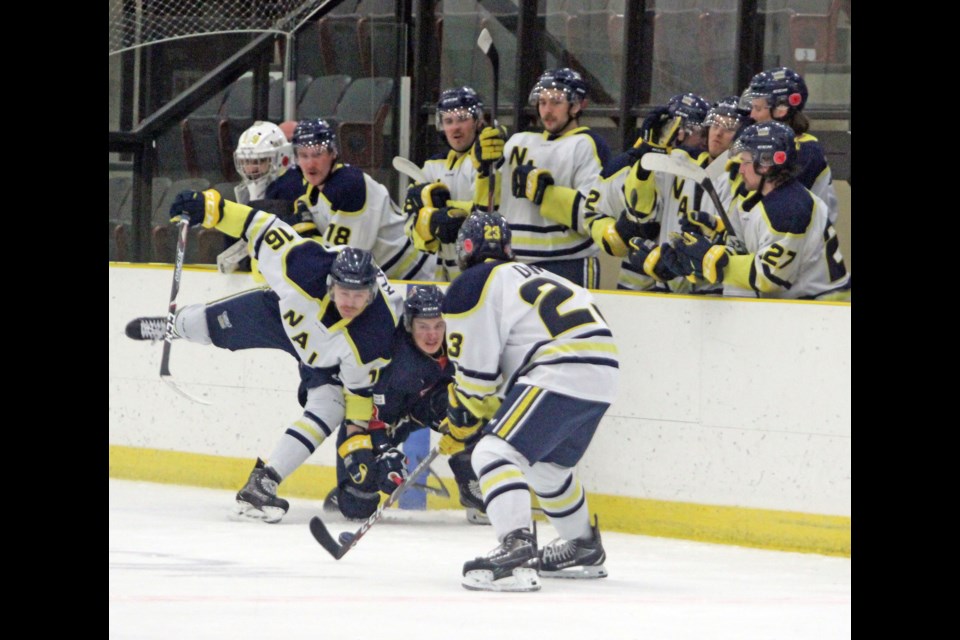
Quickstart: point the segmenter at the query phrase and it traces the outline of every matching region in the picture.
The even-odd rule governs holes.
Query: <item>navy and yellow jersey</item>
[[[448,288],[440,309],[446,322],[447,353],[456,366],[455,381],[458,398],[476,416],[489,420],[512,387],[517,384],[532,385],[581,399],[610,403],[616,398],[619,369],[618,352],[611,332],[597,308],[590,292],[564,278],[531,264],[489,260],[466,269]]]
[[[559,135],[553,135],[546,132],[517,132],[508,139],[504,148],[504,161],[498,170],[495,193],[499,194],[499,211],[511,227],[513,248],[518,260],[526,263],[594,257],[599,254],[599,248],[583,225],[580,201],[586,195],[609,158],[609,147],[597,134],[586,127],[579,127]],[[538,206],[527,199],[513,197],[511,188],[513,172],[519,164],[531,164],[538,168],[550,170],[555,185],[571,188],[567,190],[547,189],[543,204]],[[486,201],[475,194],[475,203]],[[477,184],[478,194],[482,187],[479,179]]]
[[[731,256],[723,277],[725,295],[743,295],[742,291],[755,292],[761,297],[799,299],[813,298],[848,288],[849,277],[840,252],[839,239],[828,215],[827,205],[797,180],[789,180],[764,196],[757,192],[740,193],[735,198],[733,207],[743,231],[738,236],[745,246],[748,254]]]
[[[802,168],[798,180],[827,204],[831,223],[836,224],[837,216],[839,212],[839,203],[832,182],[832,174],[821,145],[816,137],[808,133],[796,137],[796,143],[799,155],[799,163]]]
[[[320,189],[310,184],[302,199],[307,202],[314,221],[322,236],[322,243],[328,247],[346,245],[371,251],[378,265],[391,279],[418,280],[429,279],[432,274],[431,256],[416,249],[404,231],[405,216],[392,200],[386,188],[357,167],[337,163]]]
[[[469,151],[461,154],[451,149],[445,154],[438,154],[427,160],[422,170],[430,182],[439,181],[448,187],[451,195],[449,205],[468,211],[472,209],[473,194],[476,170],[470,158]],[[457,264],[455,243],[441,243],[436,255],[436,268],[432,280],[444,282],[452,281],[461,272]]]
[[[390,364],[383,369],[373,389],[373,395],[375,411],[374,422],[379,421],[386,423],[390,432],[405,424],[410,430],[425,426],[436,430],[446,415],[448,384],[453,381],[453,365],[444,353],[435,357],[426,354],[417,347],[410,333],[405,330],[401,321],[396,330],[393,342],[393,350]],[[372,422],[371,428],[376,428]]]
[[[373,410],[372,389],[380,370],[388,364],[392,347],[392,336],[402,309],[402,297],[381,271],[374,300],[359,316],[351,320],[341,318],[327,288],[327,277],[339,248],[328,249],[315,240],[302,238],[287,224],[274,215],[231,202],[225,202],[224,217],[216,227],[228,235],[238,236],[247,241],[249,254],[257,260],[263,277],[279,298],[279,310],[284,330],[303,366],[324,371],[327,376],[335,375],[343,386],[347,420],[369,420]]]
[[[264,198],[269,199],[294,201],[306,193],[307,187],[307,183],[299,167],[295,165],[287,170],[267,186]]]

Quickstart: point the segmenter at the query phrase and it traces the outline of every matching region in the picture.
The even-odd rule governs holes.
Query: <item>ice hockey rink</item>
[[[762,550],[602,531],[610,577],[599,580],[544,580],[541,591],[528,593],[494,593],[467,591],[459,584],[462,563],[497,546],[490,527],[467,524],[461,511],[389,511],[339,562],[312,539],[307,525],[311,517],[320,513],[320,502],[294,498],[285,520],[275,525],[229,520],[232,491],[109,479],[109,637],[113,639],[300,639],[412,638],[445,640],[542,638],[546,639],[743,640],[831,640],[851,637],[851,558]],[[324,515],[332,533],[357,530],[360,524]],[[554,530],[540,521],[537,534],[542,545],[553,539]]]

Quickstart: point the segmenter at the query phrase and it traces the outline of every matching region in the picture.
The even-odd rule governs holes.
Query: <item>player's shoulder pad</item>
[[[298,166],[294,166],[285,171],[282,175],[268,185],[264,196],[269,199],[295,200],[306,193],[307,188],[307,184]]]
[[[798,180],[810,189],[819,176],[829,167],[822,148],[818,141],[811,136],[809,140],[804,140],[802,136],[798,143],[798,151],[799,163],[802,168]]]
[[[619,154],[606,163],[600,175],[601,179],[608,179],[622,170],[631,167],[634,163],[634,158],[630,153],[625,151]]]
[[[605,139],[592,129],[583,126],[582,130],[575,130],[574,133],[578,135],[586,135],[593,143],[595,148],[595,152],[600,162],[601,167],[605,167],[610,160],[612,154],[610,148]]]
[[[378,290],[377,295],[372,303],[356,318],[346,325],[345,329],[354,345],[363,363],[367,363],[379,358],[389,359],[393,350],[393,337],[396,326],[396,319],[392,312],[383,292]]]
[[[324,248],[318,241],[308,239],[295,245],[284,255],[286,277],[307,294],[318,299],[323,298],[327,292],[327,276],[337,254]]]
[[[473,266],[464,271],[449,285],[441,305],[441,313],[457,314],[466,312],[476,307],[479,303],[490,275],[494,268],[506,263],[502,261],[491,260]]]
[[[343,165],[333,172],[324,184],[323,195],[330,203],[331,208],[336,211],[356,212],[362,210],[365,205],[366,193],[366,186],[363,172],[360,168],[349,165]]]
[[[764,211],[771,227],[774,231],[784,234],[803,234],[807,231],[813,214],[814,206],[813,196],[798,180],[791,180],[763,197],[763,203]]]

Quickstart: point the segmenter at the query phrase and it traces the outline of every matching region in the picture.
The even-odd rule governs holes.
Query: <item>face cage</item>
[[[237,150],[234,154],[234,158],[235,168],[237,173],[245,183],[257,184],[266,181],[268,183],[276,178],[280,169],[277,151],[265,152],[261,151],[257,152],[241,150]],[[265,173],[259,175],[255,178],[249,177],[243,168],[243,163],[251,161],[261,161],[268,160],[269,164]]]
[[[328,140],[329,141],[313,142],[305,144],[293,144],[293,150],[295,159],[297,159],[298,149],[312,149],[317,148],[321,151],[326,150],[333,154],[340,154],[336,144]]]
[[[538,83],[531,91],[528,98],[529,105],[534,107],[538,106],[540,94],[544,91],[561,91],[569,104],[580,103],[580,99],[576,97],[574,91],[567,86],[556,81],[550,81],[544,84]]]
[[[442,119],[445,114],[457,114],[458,121],[465,121],[468,117],[478,121],[483,118],[482,110],[475,106],[469,107],[460,107],[443,111],[437,111],[435,115],[435,125],[438,131],[443,132],[443,124]]]
[[[736,132],[740,127],[740,121],[738,116],[718,112],[716,113],[710,112],[702,124],[706,127],[716,126],[730,132]]]

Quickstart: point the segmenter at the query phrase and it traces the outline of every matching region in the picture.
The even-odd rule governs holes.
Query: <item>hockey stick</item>
[[[493,76],[493,99],[491,105],[491,119],[494,127],[498,127],[497,114],[498,93],[499,85],[499,59],[498,52],[493,42],[492,37],[487,28],[483,28],[480,33],[476,44],[487,57],[491,64]],[[496,178],[495,177],[496,168],[492,162],[489,173],[488,213],[494,213],[495,191]]]
[[[710,197],[726,227],[728,235],[735,237],[735,232],[711,180],[705,169],[693,162],[687,161],[671,154],[661,154],[647,153],[641,157],[641,166],[648,171],[660,171],[691,179],[701,185]]]
[[[178,393],[192,401],[203,404],[210,405],[207,401],[194,397],[181,388],[173,379],[169,367],[170,353],[172,345],[175,313],[177,306],[176,300],[178,293],[182,272],[190,222],[188,218],[182,218],[178,224],[178,236],[171,294],[166,322],[163,348],[160,369],[160,376],[162,380]]]
[[[429,181],[421,169],[413,162],[408,159],[401,156],[395,156],[392,161],[394,169],[412,179],[417,183],[427,183]]]
[[[409,474],[401,485],[397,487],[355,533],[344,532],[339,536],[343,543],[341,544],[334,540],[323,521],[317,515],[311,519],[309,525],[311,533],[318,543],[322,546],[337,560],[343,557],[382,516],[385,510],[397,502],[402,494],[413,485],[418,476],[429,467],[431,463],[439,454],[439,447],[434,447]]]

